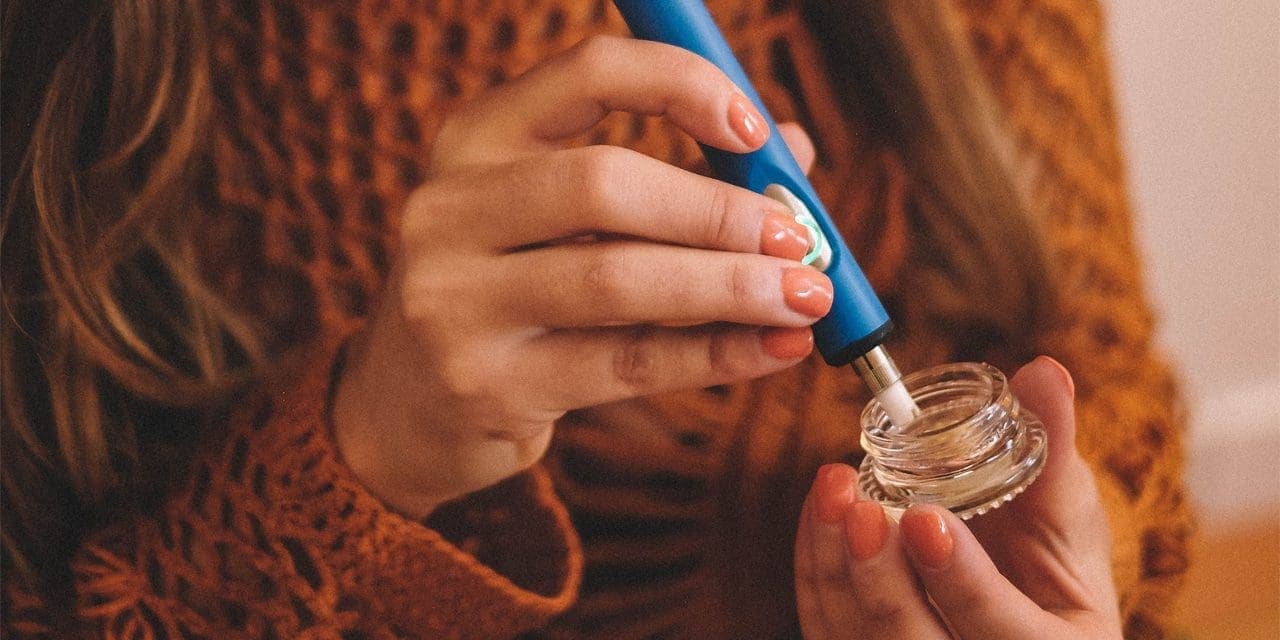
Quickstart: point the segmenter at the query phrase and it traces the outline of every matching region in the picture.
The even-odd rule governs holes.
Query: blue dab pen
[[[813,326],[816,345],[827,363],[833,366],[851,365],[879,399],[895,425],[907,425],[918,411],[901,381],[902,376],[882,344],[894,326],[806,176],[787,147],[768,112],[702,0],[614,0],[634,37],[675,45],[704,57],[724,72],[755,105],[766,120],[772,135],[761,149],[743,155],[700,145],[716,178],[771,197],[787,205],[800,223],[809,228],[814,246],[803,262],[823,271],[833,282],[834,300],[829,314]]]

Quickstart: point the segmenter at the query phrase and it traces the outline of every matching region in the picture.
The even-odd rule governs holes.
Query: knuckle
[[[724,86],[726,79],[723,72],[713,64],[700,56],[678,48],[673,48],[670,52],[671,59],[667,63],[678,76],[698,82],[700,86],[705,87],[707,81],[714,82],[718,86]]]
[[[653,337],[653,329],[639,328],[630,332],[617,352],[612,362],[612,373],[615,379],[631,389],[645,389],[651,387],[657,381],[660,360]]]
[[[582,273],[582,287],[587,299],[595,300],[600,305],[611,308],[619,306],[626,301],[629,281],[626,261],[620,252],[611,250],[601,250],[588,259]]]
[[[723,183],[717,183],[712,190],[706,210],[706,238],[713,247],[736,248],[742,243],[736,241],[741,234],[741,216],[735,215],[736,203],[732,187]]]
[[[469,143],[470,133],[475,127],[471,113],[477,107],[473,102],[450,111],[442,118],[441,123],[433,139],[429,156],[429,165],[434,169],[441,169],[446,168],[452,164],[453,159],[463,154]]]
[[[945,606],[947,611],[960,611],[975,619],[985,619],[999,616],[1000,605],[990,596],[989,592],[975,585],[959,589],[946,600]]]
[[[755,308],[761,304],[760,297],[758,293],[760,279],[748,261],[739,259],[734,261],[727,272],[725,285],[731,302],[736,308],[745,309]]]
[[[475,304],[467,292],[475,288],[475,284],[464,279],[449,275],[450,267],[439,269],[409,269],[390,297],[392,307],[389,311],[409,329],[425,348],[442,352],[449,344],[457,342],[461,326],[465,326],[465,319],[476,311]]]
[[[597,34],[584,39],[572,48],[568,55],[571,64],[590,77],[607,69],[615,53],[622,44],[624,39],[616,36],[601,34]]]
[[[865,621],[872,623],[881,628],[896,628],[898,624],[905,621],[908,616],[907,610],[903,603],[894,599],[882,597],[864,592],[857,600],[857,608],[860,615]]]
[[[570,163],[568,163],[568,178],[578,186],[590,189],[590,195],[612,192],[611,186],[618,178],[626,160],[626,153],[622,148],[605,145],[592,145],[572,152]]]
[[[677,79],[680,86],[705,109],[713,109],[723,97],[740,93],[739,89],[726,75],[723,71],[706,59],[683,49],[672,47],[664,64],[672,78]]]
[[[492,436],[505,440],[520,442],[528,442],[546,439],[553,428],[553,422],[522,416],[519,407],[510,407],[503,414],[509,416],[501,420],[494,430]]]
[[[745,377],[754,371],[753,363],[750,359],[745,357],[741,350],[737,349],[737,342],[734,335],[729,333],[720,333],[712,336],[708,344],[708,351],[707,356],[710,368],[715,373],[717,378],[728,380],[734,380]]]
[[[435,368],[436,376],[441,387],[446,393],[455,398],[472,400],[484,396],[486,387],[485,373],[481,365],[482,360],[472,357],[464,350],[452,350],[441,355],[437,360]]]
[[[406,200],[401,221],[401,244],[431,236],[427,231],[432,221],[440,217],[429,214],[438,208],[437,203],[438,196],[434,184],[426,183],[411,192]]]
[[[848,588],[849,578],[848,570],[844,562],[827,559],[827,561],[819,562],[815,570],[815,579],[819,584],[824,585],[828,588],[837,589],[842,591]]]
[[[421,335],[429,337],[433,333],[437,320],[439,308],[436,303],[443,288],[435,278],[425,277],[415,277],[413,286],[402,286],[394,297],[394,310],[396,314]]]
[[[624,174],[625,166],[630,159],[627,152],[621,148],[604,145],[595,145],[575,150],[569,154],[563,178],[565,184],[573,185],[577,194],[576,199],[590,211],[601,212],[610,210],[617,196],[619,177]]]
[[[437,153],[452,146],[458,139],[464,128],[460,121],[463,119],[461,110],[453,110],[445,114],[440,123],[438,130],[434,139],[435,143],[433,153]]]

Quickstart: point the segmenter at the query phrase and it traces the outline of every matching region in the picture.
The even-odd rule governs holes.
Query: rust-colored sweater
[[[90,636],[151,638],[634,637],[770,638],[795,636],[790,557],[799,504],[818,464],[860,456],[854,426],[864,394],[854,377],[814,360],[756,383],[676,394],[569,414],[558,427],[555,444],[542,468],[440,509],[425,523],[406,520],[369,495],[345,468],[328,433],[325,409],[339,345],[365,319],[389,266],[401,203],[424,176],[424,153],[443,114],[470,95],[593,33],[626,31],[605,0],[406,0],[211,2],[217,108],[212,130],[208,232],[212,268],[223,287],[268,321],[274,334],[315,354],[301,379],[242,401],[220,435],[183,470],[158,511],[123,515],[85,540],[73,564],[78,600],[75,612],[49,612],[39,598],[8,589],[6,627],[25,633],[69,621]],[[895,349],[905,370],[956,358],[987,358],[1006,369],[1031,352],[1052,353],[1077,375],[1081,447],[1099,477],[1115,538],[1114,567],[1129,636],[1155,637],[1184,567],[1187,518],[1179,476],[1180,448],[1170,375],[1151,351],[1151,319],[1140,287],[1109,90],[1100,11],[1092,0],[964,1],[960,11],[1025,158],[1035,159],[1034,208],[1044,216],[1052,273],[1063,294],[1051,314],[1060,320],[1030,342],[997,352],[976,350],[971,336],[904,307]],[[890,295],[923,251],[907,240],[918,192],[898,152],[867,133],[858,116],[842,111],[819,43],[795,1],[712,0],[710,5],[776,117],[805,123],[820,147],[814,182],[852,239],[875,284]],[[609,119],[589,141],[630,146],[686,167],[697,161],[697,147],[657,120],[617,116]]]

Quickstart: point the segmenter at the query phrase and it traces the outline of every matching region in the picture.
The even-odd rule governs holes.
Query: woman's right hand
[[[496,483],[529,467],[546,452],[554,421],[570,410],[658,392],[722,384],[762,376],[797,363],[813,348],[809,326],[828,311],[832,296],[827,276],[798,262],[808,251],[808,234],[785,207],[762,195],[688,172],[626,149],[608,146],[562,149],[562,141],[588,130],[612,110],[662,116],[704,144],[737,153],[759,148],[770,135],[760,114],[721,71],[692,53],[664,44],[612,37],[590,39],[450,114],[435,140],[428,181],[413,194],[402,219],[400,253],[371,328],[350,355],[336,398],[334,420],[336,440],[351,469],[373,493],[408,516],[425,516],[439,503]],[[806,165],[813,150],[801,131],[789,127],[785,136]]]

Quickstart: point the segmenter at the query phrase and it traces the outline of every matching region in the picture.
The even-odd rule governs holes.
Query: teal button
[[[803,200],[799,199],[786,188],[777,184],[771,184],[762,192],[767,196],[784,204],[792,211],[794,219],[809,229],[811,237],[812,247],[802,260],[803,264],[810,265],[824,271],[830,267],[834,256],[834,252],[817,221]]]
[[[796,221],[807,227],[810,231],[813,246],[802,260],[802,264],[809,265],[816,261],[822,254],[825,247],[825,239],[815,220],[809,215],[800,215],[795,217]]]

